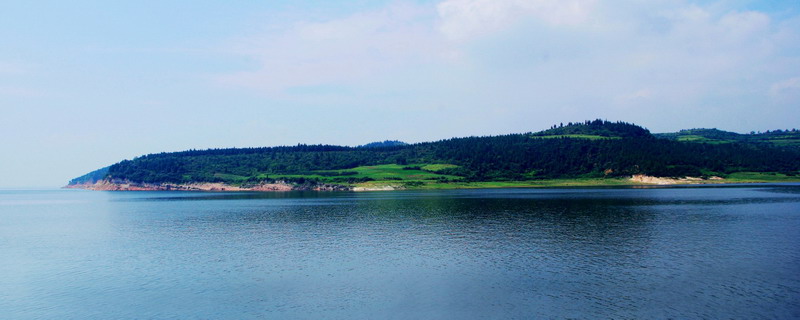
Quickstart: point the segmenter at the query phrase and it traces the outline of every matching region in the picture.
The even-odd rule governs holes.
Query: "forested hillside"
[[[408,144],[406,143],[401,141],[395,140],[384,140],[386,141],[368,143],[364,145],[359,146],[359,147],[364,148],[379,148],[386,147],[403,146]]]
[[[776,130],[761,132],[752,132],[748,134],[742,134],[715,129],[688,129],[673,133],[663,133],[655,134],[655,137],[677,141],[716,144],[735,143],[754,144],[763,145],[781,148],[800,148],[800,132],[796,129]]]
[[[197,150],[146,155],[112,165],[104,172],[91,173],[89,178],[150,183],[226,182],[236,184],[276,181],[346,183],[369,181],[376,178],[365,173],[382,165],[394,165],[393,169],[408,173],[391,178],[398,180],[411,176],[443,182],[454,181],[510,181],[588,177],[616,177],[640,174],[663,177],[721,175],[736,172],[778,172],[794,176],[800,168],[800,151],[783,148],[775,148],[770,145],[732,142],[718,144],[685,142],[680,139],[658,139],[647,130],[629,123],[596,120],[577,123],[560,124],[542,132],[482,137],[468,137],[413,144],[383,144],[378,147],[350,147],[323,145],[304,145],[276,147]],[[74,183],[91,180],[78,178]]]
[[[69,181],[69,185],[80,184],[94,183],[101,180],[106,178],[110,167],[105,167],[100,169],[90,172],[82,176],[73,179]]]

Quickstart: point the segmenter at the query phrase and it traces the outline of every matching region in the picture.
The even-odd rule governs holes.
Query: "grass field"
[[[228,174],[217,173],[213,175],[215,176],[213,177],[223,179],[226,181],[232,182],[234,183],[241,182],[247,179],[247,177],[238,175]]]
[[[640,185],[623,178],[612,178],[604,179],[600,178],[590,179],[578,178],[576,179],[558,179],[546,180],[512,181],[480,182],[448,182],[444,183],[435,181],[422,181],[422,184],[414,184],[386,181],[373,181],[355,184],[358,187],[379,190],[386,186],[390,186],[394,188],[411,189],[470,189],[493,188],[524,188],[547,187],[580,187]]]
[[[671,134],[661,134],[661,136],[665,136],[678,141],[714,144],[737,143],[766,143],[781,147],[800,147],[800,133],[796,132],[787,132],[783,134],[770,133],[768,134],[740,134],[729,132],[724,132],[716,130],[707,130],[701,129],[699,130],[689,130]]]
[[[363,166],[349,169],[339,170],[320,170],[314,171],[310,174],[296,175],[270,175],[269,177],[273,179],[290,178],[296,178],[317,179],[323,182],[333,182],[353,178],[357,179],[364,178],[368,178],[378,181],[402,181],[406,182],[417,181],[428,181],[440,179],[457,180],[462,178],[457,176],[440,174],[435,172],[450,168],[458,167],[451,164],[410,164],[406,165],[390,164],[385,165]]]
[[[451,164],[410,164],[406,165],[386,164],[387,165],[364,166],[349,169],[337,170],[320,170],[301,175],[270,175],[269,178],[279,180],[283,178],[297,178],[314,179],[324,183],[346,185],[363,188],[367,190],[381,190],[390,187],[396,189],[448,189],[471,188],[506,188],[547,187],[577,187],[643,185],[624,178],[584,178],[514,181],[464,182],[461,177],[436,173],[445,169],[458,167]],[[704,180],[697,183],[708,184],[739,183],[800,182],[800,176],[791,176],[779,173],[741,172],[724,175],[724,180]],[[225,174],[215,175],[234,184],[244,181],[247,177]],[[362,179],[368,177],[371,181],[357,182],[353,183],[353,179]],[[258,175],[263,179],[267,175]]]
[[[422,181],[410,184],[397,181],[372,181],[356,184],[356,186],[368,189],[380,189],[386,186],[390,186],[394,188],[413,189],[463,189],[486,188],[524,188],[547,187],[583,187],[606,186],[625,186],[648,185],[634,182],[626,178],[577,178],[573,179],[562,179],[515,181],[475,182],[439,182],[434,180]],[[788,176],[784,174],[776,173],[741,172],[728,175],[724,180],[704,180],[698,184],[757,183],[800,182],[800,176]]]
[[[770,172],[765,173],[761,172],[740,172],[736,173],[728,174],[723,181],[726,183],[756,183],[763,182],[761,183],[776,182],[800,182],[800,176],[787,176],[786,174]]]
[[[518,181],[475,182],[455,182],[443,183],[433,182],[417,187],[420,189],[446,189],[469,188],[513,188],[517,187],[521,188],[526,187],[570,187],[593,186],[619,186],[635,184],[626,179],[620,178],[598,179],[588,179],[579,178],[575,179],[562,179],[540,180]]]
[[[731,143],[735,141],[723,140],[713,139],[705,137],[698,135],[682,135],[677,138],[677,141],[688,142],[699,142],[713,144]]]
[[[431,165],[427,165],[421,166],[421,169],[426,171],[433,172],[438,172],[447,169],[455,168],[459,167],[457,165],[447,164],[429,164]]]
[[[776,146],[783,146],[781,147],[789,146],[793,146],[795,147],[800,146],[800,139],[796,138],[786,138],[784,139],[773,139],[765,140],[775,145]]]
[[[437,164],[433,165],[425,164],[414,164],[406,165],[389,164],[385,165],[367,166],[357,167],[352,169],[327,171],[328,170],[315,171],[318,172],[326,172],[349,171],[357,172],[357,174],[345,177],[366,178],[371,178],[375,180],[397,179],[408,180],[431,180],[439,178],[456,179],[460,179],[460,177],[455,176],[438,174],[430,171],[439,171],[445,168],[457,166],[453,165],[447,165]],[[403,169],[406,168],[415,168],[418,167],[421,169]]]

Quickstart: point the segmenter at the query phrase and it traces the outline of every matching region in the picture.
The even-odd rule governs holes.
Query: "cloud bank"
[[[250,88],[269,96],[309,98],[321,87],[341,88],[343,101],[353,92],[387,93],[401,87],[426,98],[423,104],[453,106],[474,114],[487,114],[487,108],[503,108],[509,113],[552,121],[596,117],[648,122],[666,128],[665,119],[679,121],[682,126],[711,124],[735,128],[755,119],[767,123],[781,120],[758,110],[765,108],[773,112],[797,114],[796,78],[800,77],[800,16],[731,8],[719,3],[705,5],[681,1],[523,0],[448,0],[432,5],[398,4],[330,19],[306,20],[302,15],[268,25],[266,32],[236,39],[228,50],[257,62],[255,68],[218,77],[225,84]],[[410,99],[408,108],[419,107],[420,99]],[[402,109],[402,100],[392,104]],[[694,121],[680,116],[693,115]]]

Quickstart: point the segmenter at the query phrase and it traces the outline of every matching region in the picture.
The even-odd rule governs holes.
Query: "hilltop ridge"
[[[583,137],[590,136],[612,138],[648,138],[653,137],[649,130],[633,124],[624,122],[610,122],[597,119],[597,120],[572,123],[554,125],[549,129],[532,134],[535,136],[548,136]]]
[[[387,140],[383,141],[373,142],[358,146],[360,148],[375,148],[392,147],[408,145],[407,143],[397,140]]]
[[[714,128],[697,128],[695,129],[686,129],[673,133],[661,133],[655,134],[656,137],[664,139],[686,142],[692,142],[718,144],[731,143],[764,144],[779,147],[800,148],[800,132],[796,129],[776,130],[761,132],[752,132],[747,134],[743,134],[721,130]]]

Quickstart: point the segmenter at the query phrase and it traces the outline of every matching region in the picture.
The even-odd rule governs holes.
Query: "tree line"
[[[106,173],[106,178],[152,183],[169,182],[181,183],[202,181],[207,182],[226,181],[226,175],[242,176],[251,181],[264,177],[286,174],[305,174],[317,170],[344,170],[360,166],[386,164],[445,163],[459,165],[438,173],[460,176],[469,181],[521,180],[581,177],[609,177],[642,174],[657,176],[698,176],[711,173],[727,173],[743,171],[796,173],[800,168],[800,152],[766,146],[734,143],[724,144],[703,144],[657,139],[645,129],[629,123],[596,120],[579,123],[572,123],[536,133],[513,134],[496,136],[455,138],[431,142],[375,148],[359,148],[325,145],[305,145],[256,148],[240,148],[197,150],[147,155],[112,165]],[[566,137],[541,139],[538,135],[590,134],[616,138],[595,140]]]

